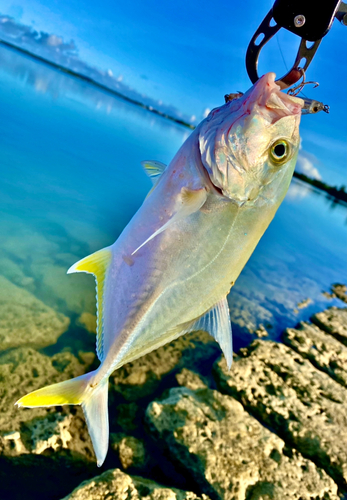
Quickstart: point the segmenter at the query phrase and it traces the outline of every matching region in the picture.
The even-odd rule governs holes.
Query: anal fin
[[[196,321],[190,329],[190,331],[199,330],[207,331],[219,343],[227,362],[228,367],[230,370],[233,358],[232,335],[229,308],[226,297],[225,297]]]

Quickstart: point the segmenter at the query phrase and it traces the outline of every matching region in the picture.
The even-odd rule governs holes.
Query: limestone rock
[[[347,484],[347,390],[324,373],[318,370],[310,363],[285,345],[257,340],[246,349],[242,349],[230,372],[222,359],[215,366],[215,376],[217,384],[222,391],[231,395],[240,400],[244,407],[266,425],[270,427],[285,440],[288,445],[295,448],[322,468],[345,489]]]
[[[187,492],[173,488],[164,487],[150,480],[138,477],[133,477],[126,474],[118,469],[113,469],[105,472],[99,476],[84,482],[69,495],[62,500],[104,500],[108,499],[125,500],[209,500],[206,495],[198,496],[191,492]]]
[[[0,260],[0,274],[6,277],[10,281],[16,285],[21,286],[19,287],[33,288],[34,279],[32,277],[26,276],[22,269],[20,265],[7,257],[1,255]]]
[[[347,345],[347,308],[341,308],[333,307],[327,310],[316,314],[311,318],[312,322],[316,324],[319,327],[335,337],[341,342]]]
[[[127,401],[135,401],[152,393],[158,388],[162,378],[172,372],[173,373],[178,371],[185,367],[194,369],[199,371],[203,369],[204,365],[209,358],[211,359],[217,354],[221,352],[219,346],[208,333],[201,331],[186,334],[171,343],[165,345],[133,362],[126,364],[111,375],[110,380],[113,389],[116,393],[120,393]]]
[[[328,298],[338,298],[344,302],[347,303],[347,285],[337,283],[332,285],[330,294],[327,292],[323,292],[323,296],[324,295]]]
[[[336,283],[332,285],[332,291],[335,296],[344,302],[347,303],[347,286],[344,284],[342,284]]]
[[[297,303],[297,307],[298,309],[302,309],[307,307],[314,302],[312,300],[311,298],[306,298]]]
[[[67,330],[70,322],[69,318],[55,311],[36,298],[29,292],[15,285],[2,276],[0,276],[0,307],[1,311],[0,322],[0,350],[16,347],[23,345],[40,348],[53,344],[55,344],[60,335]]]
[[[284,342],[304,357],[309,359],[316,367],[324,371],[341,384],[347,386],[347,347],[330,335],[326,333],[314,325],[302,322],[297,329],[287,329],[284,333]]]
[[[47,450],[56,451],[62,449],[70,449],[89,459],[94,461],[94,455],[80,407],[66,407],[60,412],[53,408],[18,408],[13,404],[23,395],[44,386],[80,375],[86,372],[88,367],[77,360],[71,353],[65,352],[57,354],[52,357],[45,356],[30,348],[18,348],[0,355],[0,454],[4,456],[18,456],[24,454],[42,454]]]
[[[185,368],[183,368],[181,372],[176,375],[176,379],[179,385],[194,390],[205,388],[208,386],[205,383],[199,375]]]
[[[143,469],[145,467],[147,460],[144,442],[132,436],[127,436],[121,433],[110,433],[110,447],[117,453],[123,469],[127,469],[131,467],[139,469]]]
[[[258,338],[262,338],[270,336],[264,325],[260,324],[258,328],[254,333]]]
[[[249,500],[264,499],[281,500],[338,499],[336,484],[321,470],[298,453],[284,449],[285,443],[277,436],[264,427],[244,410],[241,404],[231,397],[209,389],[201,389],[194,391],[184,388],[172,388],[167,398],[150,404],[147,410],[147,419],[152,430],[161,439],[165,441],[171,455],[186,469],[203,492],[218,500]]]
[[[83,312],[78,318],[76,322],[79,326],[81,326],[87,330],[88,332],[97,334],[96,333],[96,327],[97,319],[96,315],[92,314],[88,312]]]

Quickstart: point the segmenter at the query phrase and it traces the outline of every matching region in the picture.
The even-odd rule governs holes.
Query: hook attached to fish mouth
[[[302,109],[302,114],[314,114],[320,111],[325,111],[323,112],[329,113],[330,107],[316,100],[311,99],[304,97],[299,97],[304,101],[304,105]],[[313,85],[313,88],[317,88],[319,86],[319,82],[310,81],[306,81],[305,71],[301,68],[302,77],[302,81],[298,84],[288,90],[287,94],[291,96],[297,96],[301,93],[304,86],[311,84]]]
[[[287,91],[287,95],[293,97],[299,97],[304,103],[301,112],[303,114],[315,114],[320,111],[325,111],[323,112],[329,113],[330,109],[329,105],[328,105],[316,100],[304,97],[299,96],[302,91],[305,86],[311,84],[315,88],[319,87],[319,82],[310,81],[306,81],[305,76],[305,71],[301,68],[299,68],[302,79],[302,81],[293,87],[290,87]],[[224,95],[225,103],[227,103],[242,98],[244,94],[240,91]],[[273,83],[279,84],[278,79]]]

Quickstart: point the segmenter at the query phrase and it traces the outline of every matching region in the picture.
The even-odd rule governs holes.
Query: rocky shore
[[[217,344],[205,331],[189,334],[121,368],[110,378],[110,449],[104,466],[98,470],[82,413],[79,407],[17,409],[12,404],[22,395],[39,387],[82,374],[96,366],[95,354],[81,350],[75,353],[64,351],[51,355],[45,354],[45,346],[55,343],[68,327],[69,320],[23,290],[17,306],[29,310],[27,330],[38,330],[39,334],[31,342],[18,336],[8,343],[7,329],[12,327],[12,317],[20,317],[12,307],[11,294],[15,293],[14,285],[3,278],[1,301],[9,304],[0,326],[0,339],[3,345],[0,357],[0,498],[36,500],[102,500],[335,500],[347,497],[347,307],[333,307],[313,316],[310,321],[286,330],[280,343],[258,338],[235,355],[232,368],[229,372]],[[75,321],[91,333],[95,327],[93,316],[84,314]],[[346,300],[346,287],[340,286],[337,291],[341,300]]]

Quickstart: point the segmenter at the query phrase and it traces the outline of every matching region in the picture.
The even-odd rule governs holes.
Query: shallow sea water
[[[0,235],[0,273],[20,289],[24,289],[47,305],[72,319],[69,330],[59,338],[58,343],[44,349],[47,354],[66,349],[76,352],[82,348],[92,350],[96,338],[81,326],[80,315],[87,312],[95,315],[95,289],[93,277],[85,275],[66,275],[66,270],[77,260],[113,242],[139,207],[151,186],[140,164],[141,160],[157,159],[167,164],[190,132],[183,127],[105,93],[88,84],[6,48],[0,47]],[[322,295],[333,283],[345,280],[347,232],[347,208],[294,179],[289,193],[230,294],[229,299],[236,349],[255,338],[254,331],[263,323],[272,339],[279,339],[283,329],[309,317],[315,312],[339,303]],[[297,309],[297,304],[307,298],[313,300],[307,308]]]

